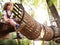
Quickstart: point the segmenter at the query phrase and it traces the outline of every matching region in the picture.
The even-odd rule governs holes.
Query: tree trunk
[[[57,25],[57,28],[59,28],[59,29],[54,29],[56,30],[55,33],[58,31],[60,32],[60,22],[60,18],[56,8],[55,7],[55,6],[52,1],[48,0],[46,0],[48,6],[50,10],[55,21]],[[54,37],[54,40],[58,42],[60,42],[60,35],[59,37]],[[51,2],[51,5],[48,3]],[[56,34],[54,35],[56,36]],[[59,33],[59,34],[60,34],[60,33]]]

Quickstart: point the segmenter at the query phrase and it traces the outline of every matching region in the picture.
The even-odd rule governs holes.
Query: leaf
[[[33,4],[36,8],[38,5],[40,0],[33,0]]]
[[[49,0],[48,4],[50,8],[52,6],[52,2],[53,1]]]

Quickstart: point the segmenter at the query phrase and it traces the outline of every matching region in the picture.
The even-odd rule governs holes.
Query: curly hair
[[[11,2],[7,2],[7,4],[6,2],[3,8],[3,10],[7,10],[7,6],[11,5],[13,9],[13,4]]]

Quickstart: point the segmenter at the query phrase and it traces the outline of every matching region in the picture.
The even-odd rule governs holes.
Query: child
[[[7,4],[6,2],[3,9],[2,18],[3,16],[3,20],[5,23],[9,23],[16,29],[20,28],[19,27],[19,23],[18,25],[13,19],[13,15],[14,15],[12,12],[13,8],[13,4],[9,2]]]

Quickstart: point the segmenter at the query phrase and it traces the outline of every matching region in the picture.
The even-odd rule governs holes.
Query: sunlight
[[[34,41],[34,43],[33,41],[34,45],[41,45],[42,43],[42,41]]]
[[[48,22],[46,21],[50,21],[49,20],[48,16],[49,18],[47,8],[44,7],[46,7],[43,3],[42,4],[41,3],[37,9],[36,11],[35,9],[35,14],[37,18],[36,20],[40,23],[43,24]]]
[[[42,3],[39,4],[39,6],[37,8],[34,8],[34,6],[30,6],[31,4],[28,3],[27,5],[24,5],[25,10],[29,13],[30,10],[32,8],[32,10],[34,11],[34,19],[40,23],[43,24],[50,26],[50,20],[49,20],[49,15],[48,15],[47,7],[46,4]],[[29,6],[30,6],[30,7]]]

